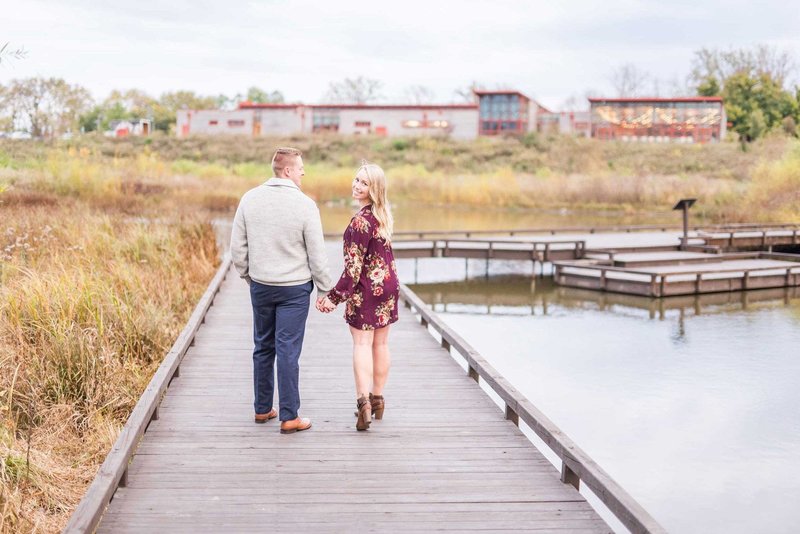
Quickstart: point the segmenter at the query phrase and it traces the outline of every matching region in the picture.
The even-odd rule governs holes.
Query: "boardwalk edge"
[[[401,283],[400,296],[407,307],[420,316],[422,326],[433,328],[441,337],[442,346],[454,351],[466,361],[469,376],[476,380],[483,379],[505,403],[506,418],[518,426],[520,420],[524,421],[562,461],[562,482],[578,487],[582,480],[620,522],[634,534],[645,533],[661,534],[667,532],[646,510],[586,453],[501,375],[465,340],[451,328],[406,285]]]
[[[86,493],[76,508],[63,532],[65,534],[80,534],[94,532],[117,488],[126,484],[127,467],[150,421],[158,418],[158,407],[171,380],[179,371],[179,366],[184,355],[191,345],[195,335],[221,286],[231,266],[231,259],[229,255],[225,255],[214,277],[196,306],[186,325],[167,354],[132,411],[128,419]]]

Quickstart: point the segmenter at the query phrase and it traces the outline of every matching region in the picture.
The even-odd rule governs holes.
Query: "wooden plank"
[[[443,339],[447,339],[454,351],[466,360],[470,374],[480,376],[505,403],[507,408],[514,412],[518,418],[528,425],[561,460],[570,474],[564,481],[578,486],[577,479],[584,481],[617,518],[632,532],[663,533],[667,531],[593,460],[568,437],[547,417],[522,395],[473,348],[460,336],[437,317],[407,286],[403,285],[400,293],[407,305],[421,315],[421,319],[441,335]]]
[[[314,425],[310,431],[287,436],[279,434],[277,420],[260,426],[252,424],[252,348],[249,297],[245,284],[229,276],[207,316],[161,404],[160,415],[144,435],[129,467],[127,487],[119,488],[100,525],[99,532],[184,531],[254,531],[268,525],[274,531],[348,531],[357,525],[359,531],[428,532],[438,530],[610,532],[609,528],[573,487],[560,483],[557,470],[541,455],[443,348],[405,310],[390,334],[393,365],[386,391],[387,409],[384,421],[375,421],[368,432],[355,432],[350,336],[339,314],[324,315],[311,310],[301,362],[301,415],[312,417]],[[286,522],[285,517],[300,514],[297,522]],[[494,384],[504,384],[502,377],[491,375]]]
[[[89,488],[64,529],[65,533],[81,533],[94,531],[105,509],[117,487],[124,479],[129,462],[137,445],[158,407],[159,403],[200,325],[208,309],[212,306],[214,298],[230,268],[231,262],[230,258],[226,256],[206,291],[195,308],[188,322],[159,367],[136,405]]]

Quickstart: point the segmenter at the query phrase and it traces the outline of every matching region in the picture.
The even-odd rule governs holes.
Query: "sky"
[[[424,86],[433,92],[435,103],[456,101],[455,91],[476,82],[487,88],[514,88],[554,110],[583,105],[586,95],[613,96],[612,72],[628,63],[658,79],[647,93],[666,95],[676,86],[684,86],[696,49],[749,47],[759,44],[773,45],[800,58],[800,7],[787,0],[737,1],[563,0],[559,2],[493,0],[373,2],[345,0],[327,1],[238,1],[181,0],[110,2],[83,0],[0,0],[0,42],[27,49],[27,58],[0,64],[0,83],[33,76],[59,77],[88,88],[96,99],[105,98],[112,89],[138,88],[154,96],[183,88],[207,95],[244,93],[249,86],[280,91],[289,102],[321,103],[330,83],[360,76],[380,80],[384,103],[407,102],[409,86]]]

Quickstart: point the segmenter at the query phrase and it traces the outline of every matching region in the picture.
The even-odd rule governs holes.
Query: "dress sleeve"
[[[360,277],[372,232],[371,226],[368,220],[360,214],[354,217],[345,231],[343,239],[344,257],[344,270],[335,287],[328,293],[328,297],[334,304],[338,304],[349,299],[355,291]]]

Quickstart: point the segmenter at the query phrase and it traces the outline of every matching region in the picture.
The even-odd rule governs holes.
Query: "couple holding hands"
[[[386,178],[381,167],[364,161],[356,172],[352,185],[352,196],[361,206],[343,233],[344,270],[337,283],[333,284],[328,268],[320,215],[315,202],[299,190],[304,171],[301,151],[293,148],[278,148],[272,159],[273,178],[248,192],[241,199],[234,220],[231,238],[231,256],[237,271],[249,284],[254,323],[254,349],[253,353],[255,423],[263,423],[280,415],[281,433],[293,433],[311,428],[311,420],[299,417],[299,361],[309,308],[309,296],[316,284],[318,294],[315,308],[324,313],[332,312],[339,304],[345,303],[344,317],[353,339],[353,363],[357,403],[357,430],[367,430],[373,417],[381,420],[384,410],[383,388],[391,365],[388,343],[389,326],[398,319],[399,282],[391,244],[393,221],[386,194]],[[276,358],[280,411],[273,409],[275,363]]]

